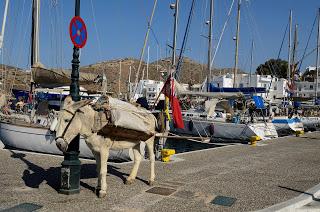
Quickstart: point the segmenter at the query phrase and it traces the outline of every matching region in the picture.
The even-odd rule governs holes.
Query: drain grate
[[[0,211],[2,212],[30,212],[35,211],[43,207],[43,206],[32,203],[23,203],[18,205],[17,205],[13,207],[6,209]]]
[[[229,197],[223,196],[218,196],[210,202],[213,204],[225,206],[228,206],[229,207],[233,205],[236,200],[236,198]]]
[[[150,193],[166,196],[169,196],[170,195],[176,191],[176,189],[169,188],[163,187],[154,187],[150,189],[145,192]]]

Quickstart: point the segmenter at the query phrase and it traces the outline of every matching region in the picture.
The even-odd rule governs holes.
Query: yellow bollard
[[[256,142],[262,140],[260,136],[253,136],[250,138],[250,142],[251,146],[256,146]]]
[[[170,156],[175,154],[175,150],[173,149],[162,149],[161,151],[162,161],[165,162],[169,162],[170,160]]]
[[[302,130],[297,130],[296,132],[295,130],[296,137],[298,137],[304,134],[304,131]]]

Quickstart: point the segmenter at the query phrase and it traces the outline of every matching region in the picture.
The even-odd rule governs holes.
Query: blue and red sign
[[[80,16],[76,16],[72,18],[72,19],[69,26],[69,32],[71,40],[75,47],[80,48],[84,47],[86,43],[87,39],[87,33],[86,26],[83,20]]]

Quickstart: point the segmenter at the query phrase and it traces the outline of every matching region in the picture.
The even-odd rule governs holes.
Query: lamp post
[[[64,153],[64,160],[61,165],[62,165],[61,170],[61,183],[59,193],[70,195],[71,194],[80,193],[80,177],[81,163],[79,159],[79,145],[80,135],[77,135],[71,142],[68,147],[67,152]],[[72,70],[71,77],[70,93],[73,101],[80,101],[79,88],[79,63],[80,65],[79,54],[80,52],[78,47],[74,46],[73,49]],[[80,0],[75,0],[75,16],[80,16]]]

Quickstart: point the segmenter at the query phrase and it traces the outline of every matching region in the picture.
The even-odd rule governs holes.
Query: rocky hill
[[[106,61],[94,64],[87,66],[81,67],[81,71],[101,74],[105,73],[108,83],[108,91],[118,93],[119,87],[119,76],[121,84],[120,88],[121,93],[126,93],[128,84],[130,65],[131,67],[131,82],[135,81],[137,71],[139,64],[139,60],[132,58],[124,58],[126,59],[121,59]],[[185,58],[181,67],[181,73],[179,78],[179,82],[184,83],[189,83],[193,84],[198,83],[202,83],[205,78],[207,74],[206,65],[197,62],[189,58]],[[171,63],[169,57],[149,64],[148,70],[148,78],[155,80],[163,80],[162,73],[170,69]],[[216,69],[212,70],[213,75],[219,75],[233,72],[233,68],[224,68],[222,69]],[[147,77],[147,65],[144,61],[142,63],[139,76],[142,77],[143,74],[145,80]],[[120,74],[120,60],[121,62],[121,77]],[[244,73],[241,69],[238,73]]]
[[[132,58],[125,58],[123,59],[119,59],[100,62],[86,66],[80,67],[80,72],[91,73],[95,73],[102,76],[103,72],[107,78],[107,82],[108,86],[107,91],[118,93],[119,87],[119,76],[120,78],[120,89],[121,93],[127,93],[128,88],[129,74],[130,66],[131,68],[131,82],[135,81],[137,71],[139,64],[139,60]],[[198,83],[202,83],[207,74],[206,65],[197,62],[189,58],[185,58],[181,67],[179,82],[184,83],[189,83],[193,84]],[[30,78],[30,73],[15,67],[7,66],[0,66],[0,79],[4,76],[6,80],[6,87],[25,90],[29,90]],[[170,58],[166,58],[149,64],[148,70],[148,78],[155,80],[164,80],[162,73],[163,73],[170,69],[171,65]],[[216,69],[212,70],[213,75],[219,75],[233,72],[233,68],[223,68],[221,69]],[[139,77],[141,78],[143,74],[145,80],[147,77],[147,64],[143,61],[142,63]],[[120,60],[121,62],[121,75],[120,72]],[[239,69],[239,73],[243,73],[243,71]]]
[[[29,90],[30,82],[30,73],[22,70],[16,67],[5,65],[0,64],[0,75],[1,89],[6,89],[4,90],[8,91],[11,89],[25,90]]]

